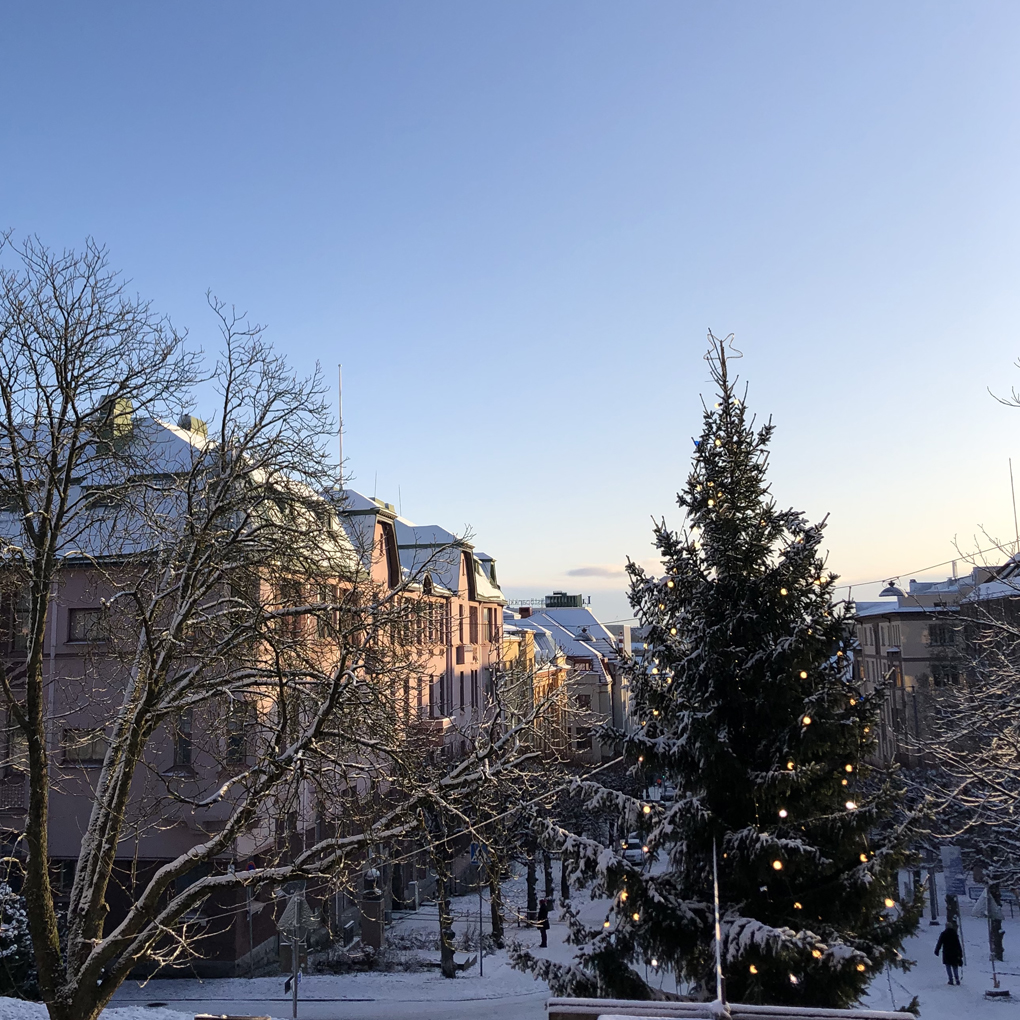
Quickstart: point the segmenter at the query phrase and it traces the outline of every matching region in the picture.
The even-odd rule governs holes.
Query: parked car
[[[629,863],[638,864],[643,864],[647,857],[648,851],[646,846],[642,842],[638,834],[632,833],[627,839],[621,841],[624,859]]]

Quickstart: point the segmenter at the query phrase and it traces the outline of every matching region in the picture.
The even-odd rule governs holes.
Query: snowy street
[[[466,1020],[481,1017],[485,1020],[542,1020],[548,990],[529,976],[511,969],[505,951],[486,957],[483,977],[476,966],[454,980],[443,979],[437,971],[314,975],[302,978],[299,1016],[305,1020]],[[983,992],[993,987],[984,920],[964,916],[963,932],[968,964],[962,969],[962,986],[948,987],[944,968],[932,952],[942,925],[930,927],[926,918],[905,949],[917,965],[908,973],[895,972],[878,976],[864,1005],[877,1009],[900,1009],[917,994],[924,1020],[959,1020],[963,1018],[1020,1018],[1020,917],[1005,919],[1005,961],[998,966],[1002,988],[1011,989],[1016,997],[1006,1002],[985,1000]],[[191,1020],[197,1012],[267,1015],[279,1020],[291,1017],[291,1003],[280,977],[199,981],[195,979],[154,980],[143,986],[133,982],[122,987],[103,1020]],[[427,906],[416,914],[398,915],[389,935],[432,930],[436,922],[435,907]],[[43,1006],[0,998],[0,1020],[46,1020]],[[458,938],[477,929],[477,899],[471,895],[454,900]],[[567,929],[554,910],[547,952],[552,959],[567,961],[573,948],[562,943]],[[506,934],[539,951],[539,932],[510,924]],[[519,906],[523,898],[523,882],[508,883],[509,904]],[[602,904],[594,902],[584,912],[592,922],[602,916]],[[470,954],[458,949],[458,961]]]

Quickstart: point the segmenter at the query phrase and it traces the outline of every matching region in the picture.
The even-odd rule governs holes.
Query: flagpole
[[[717,994],[716,999],[719,1004],[725,1004],[722,966],[721,961],[721,931],[717,857],[716,840],[713,836],[713,872],[714,894],[715,936],[716,976],[716,986]]]

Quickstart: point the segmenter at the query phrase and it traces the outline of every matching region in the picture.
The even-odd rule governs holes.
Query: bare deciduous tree
[[[195,913],[211,898],[294,880],[341,881],[373,852],[419,836],[467,830],[478,792],[530,768],[536,705],[512,717],[497,711],[459,762],[425,752],[401,697],[421,669],[409,635],[429,604],[412,578],[385,585],[372,580],[371,549],[358,549],[341,525],[344,498],[324,443],[333,430],[320,376],[298,379],[267,344],[261,331],[212,300],[223,343],[218,361],[207,373],[171,325],[127,292],[98,247],[58,255],[31,241],[19,248],[20,266],[0,271],[0,554],[2,585],[24,626],[0,671],[3,706],[29,778],[26,831],[7,863],[22,869],[41,992],[54,1020],[93,1020],[135,968],[165,965],[201,952],[202,925]],[[86,803],[73,882],[62,918],[49,860],[52,791]],[[86,586],[103,604],[82,633],[81,660],[72,677],[54,668],[54,607],[75,584]],[[87,774],[68,766],[65,721],[85,717],[97,768]],[[217,394],[217,415],[207,423],[183,416],[196,389]],[[174,849],[148,869],[134,866],[155,839]],[[346,819],[338,808],[372,796],[375,808]],[[112,887],[119,886],[128,904],[111,914]],[[183,848],[173,841],[184,825],[192,835]],[[230,866],[239,857],[253,861],[251,871]]]

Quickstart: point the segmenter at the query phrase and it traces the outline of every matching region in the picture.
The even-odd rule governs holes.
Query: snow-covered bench
[[[694,1020],[718,1020],[718,1007],[709,1002],[692,1002],[567,998],[550,998],[546,1004],[548,1020],[650,1020],[668,1020],[672,1018],[690,1018]],[[903,1020],[904,1013],[872,1010],[850,1010],[729,1003],[728,1007],[731,1020]]]

